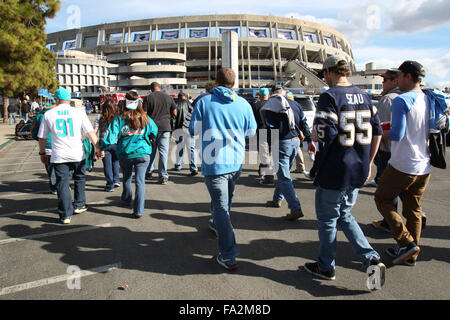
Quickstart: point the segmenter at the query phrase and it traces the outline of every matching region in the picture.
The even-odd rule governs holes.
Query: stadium
[[[255,15],[234,15],[211,15],[158,18],[110,23],[51,33],[47,35],[47,47],[52,51],[76,50],[106,58],[109,65],[108,70],[110,90],[125,90],[132,89],[147,90],[151,82],[155,81],[174,89],[188,89],[203,88],[207,82],[215,79],[215,74],[222,66],[222,32],[234,31],[238,34],[239,88],[256,88],[280,83],[291,88],[319,88],[325,85],[315,74],[321,69],[323,61],[330,55],[339,54],[344,57],[355,72],[355,64],[351,47],[344,35],[332,28],[319,24],[291,18]],[[79,89],[83,91],[83,74],[79,79]],[[83,68],[73,68],[78,71]]]

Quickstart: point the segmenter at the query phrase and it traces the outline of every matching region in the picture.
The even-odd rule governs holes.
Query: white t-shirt
[[[404,173],[412,175],[424,175],[430,173],[431,169],[430,162],[430,156],[428,148],[429,122],[429,104],[428,99],[424,93],[413,91],[401,95],[394,99],[392,105],[392,130],[388,132],[392,141],[391,148],[391,158],[389,162],[395,169]]]
[[[91,123],[84,110],[72,107],[68,104],[62,104],[46,112],[39,129],[38,136],[40,138],[46,138],[51,131],[52,149],[51,163],[56,163],[79,162],[85,158],[85,154],[82,141],[82,135],[81,130],[87,133],[94,131]]]

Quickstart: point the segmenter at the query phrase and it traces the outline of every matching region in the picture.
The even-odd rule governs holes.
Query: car
[[[312,97],[308,95],[296,94],[294,94],[294,100],[298,103],[299,103],[307,119],[307,123],[310,128],[311,129],[312,129],[316,108]]]

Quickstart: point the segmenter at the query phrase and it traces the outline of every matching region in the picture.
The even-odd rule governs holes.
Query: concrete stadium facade
[[[319,24],[296,19],[271,16],[232,14],[234,15],[211,15],[159,18],[109,23],[47,34],[47,45],[55,51],[60,51],[68,48],[107,57],[108,62],[118,66],[108,68],[109,75],[116,79],[110,81],[110,86],[118,90],[126,90],[131,88],[146,89],[151,82],[157,81],[163,84],[171,85],[174,89],[204,87],[207,81],[215,80],[216,71],[222,67],[221,33],[230,30],[238,33],[239,53],[239,88],[256,88],[286,81],[283,69],[289,61],[295,61],[310,70],[319,71],[324,60],[330,55],[339,54],[345,58],[355,72],[355,64],[350,44],[343,34],[332,28]]]

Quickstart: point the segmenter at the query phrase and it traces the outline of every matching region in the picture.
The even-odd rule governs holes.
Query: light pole
[[[262,86],[260,84],[260,59],[261,47],[258,47],[258,87]]]

